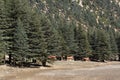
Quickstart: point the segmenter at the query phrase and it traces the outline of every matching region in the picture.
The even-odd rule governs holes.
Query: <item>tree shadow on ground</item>
[[[42,66],[41,64],[33,63],[27,63],[29,62],[25,63],[27,62],[21,62],[23,63],[11,64],[5,64],[8,66],[12,67],[25,68],[34,68],[47,67],[52,67],[50,65]]]

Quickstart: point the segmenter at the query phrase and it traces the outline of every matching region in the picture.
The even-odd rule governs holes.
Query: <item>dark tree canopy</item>
[[[13,57],[11,61],[15,64],[17,64],[16,61],[24,62],[30,62],[33,60],[37,60],[33,62],[41,62],[43,66],[46,66],[46,62],[50,62],[49,57],[51,55],[63,57],[68,56],[72,56],[76,55],[81,57],[82,60],[85,57],[89,57],[92,59],[100,61],[107,60],[116,60],[120,55],[120,7],[119,3],[114,0],[61,0],[9,0],[0,0],[0,56],[4,57],[2,56],[5,54],[12,55]]]

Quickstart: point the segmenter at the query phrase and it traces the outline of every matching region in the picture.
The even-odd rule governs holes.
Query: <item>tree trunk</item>
[[[46,66],[46,61],[42,61],[42,66],[46,67],[44,66]]]
[[[120,60],[120,54],[118,56],[119,58],[119,62]]]
[[[12,54],[9,54],[9,64],[11,64],[12,56]]]

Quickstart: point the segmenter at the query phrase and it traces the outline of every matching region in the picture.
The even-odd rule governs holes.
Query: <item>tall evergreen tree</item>
[[[118,53],[118,49],[116,39],[114,33],[113,35],[114,31],[115,30],[109,30],[108,34],[109,32],[108,38],[109,36],[109,42],[111,50],[111,55],[110,53],[111,58],[110,56],[111,60],[116,60],[117,58]]]
[[[118,53],[119,59],[120,62],[120,37],[119,37],[115,40],[117,41],[118,52],[119,54]]]
[[[120,11],[119,4],[115,2],[117,1],[112,0],[108,0],[104,1],[105,0],[97,1],[99,0],[91,1],[85,0],[80,3],[80,0],[76,1],[70,0],[62,0],[64,1],[56,0],[52,0],[54,1],[48,0],[1,0],[0,3],[0,52],[2,56],[4,52],[5,53],[10,54],[14,53],[15,56],[16,54],[17,59],[22,60],[22,59],[27,57],[27,58],[31,57],[35,58],[39,58],[39,62],[40,60],[45,67],[47,61],[49,61],[48,58],[49,55],[57,55],[62,57],[67,55],[74,55],[70,53],[75,53],[77,52],[80,56],[84,57],[88,57],[90,55],[87,53],[91,53],[91,49],[92,49],[94,58],[95,58],[102,61],[106,59],[115,59],[119,49],[119,35],[118,35],[120,27],[119,21]],[[118,36],[117,38],[115,37]]]
[[[66,26],[63,27],[63,33],[62,31],[65,41],[66,41],[66,45],[68,48],[67,52],[68,54],[66,55],[73,55],[76,51],[77,53],[77,48],[78,48],[77,44],[75,40],[75,34],[74,30],[76,26],[75,23],[71,22],[69,23],[67,23]]]
[[[5,45],[4,36],[3,38],[4,32],[4,27],[6,27],[6,19],[5,12],[6,14],[5,9],[5,4],[4,0],[1,0],[0,3],[0,63],[2,58],[3,59],[5,54],[5,50],[6,52],[5,47],[6,47]]]
[[[27,43],[28,39],[25,29],[25,25],[24,27],[22,20],[21,22],[20,18],[18,18],[17,23],[17,25],[15,27],[15,33],[13,37],[14,41],[13,48],[14,49],[13,52],[17,59],[22,61],[27,57],[28,53],[28,41]]]
[[[49,61],[48,57],[53,49],[54,45],[53,47],[53,42],[52,41],[54,38],[54,32],[53,34],[51,24],[49,19],[46,19],[48,18],[44,16],[46,15],[42,15],[41,20],[41,25],[40,29],[41,27],[43,37],[41,37],[41,41],[42,40],[40,44],[42,45],[41,48],[42,46],[41,50],[41,54],[40,58],[43,66],[46,66],[46,62]]]
[[[101,30],[97,30],[97,36],[96,41],[94,47],[95,45],[95,50],[94,48],[95,52],[96,53],[98,54],[94,56],[96,56],[98,60],[102,61],[107,60],[109,60],[111,51],[110,48],[109,42],[107,37],[109,37],[105,35],[107,35],[105,31]]]
[[[0,54],[2,51],[2,44],[3,46],[2,41],[2,34],[3,34],[1,29],[4,25],[3,22],[4,18],[3,20],[4,16],[3,12],[4,6],[4,1],[2,0],[0,2],[0,23],[1,21],[0,26]]]
[[[84,29],[80,26],[76,28],[76,40],[79,48],[79,52],[82,57],[89,57],[91,51],[89,42],[88,41],[87,35]]]
[[[26,38],[27,38],[26,31],[28,30],[26,30],[28,27],[27,28],[28,18],[29,20],[28,16],[29,12],[28,7],[31,7],[27,5],[29,4],[28,3],[27,1],[19,0],[21,1],[13,0],[5,0],[6,16],[6,27],[4,27],[4,37],[5,37],[4,39],[6,42],[7,43],[6,48],[7,54],[11,54],[9,55],[13,54],[21,57],[18,58],[18,59],[22,57],[24,58],[23,54],[26,54],[27,48],[25,47],[29,45],[25,44],[27,43]],[[10,61],[11,63],[11,60]]]
[[[28,34],[28,38],[29,50],[29,55],[27,55],[31,58],[34,58],[40,61],[44,60],[40,58],[42,57],[40,56],[44,56],[40,54],[45,54],[47,50],[46,47],[46,42],[45,41],[43,32],[41,26],[42,25],[41,21],[42,19],[40,18],[42,17],[37,14],[38,13],[33,12],[35,13],[31,14],[31,17],[29,21],[28,33],[26,34]]]

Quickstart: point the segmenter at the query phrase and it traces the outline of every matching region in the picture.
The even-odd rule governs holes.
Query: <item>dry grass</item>
[[[120,72],[120,66],[118,66],[120,63],[118,62],[109,62],[105,63],[95,62],[89,62],[73,61],[59,61],[55,62],[52,66],[51,64],[52,67],[48,67],[32,68],[16,68],[5,66],[7,65],[0,66],[0,80],[119,80],[120,78],[119,76]],[[116,67],[112,67],[108,65],[113,65]]]
[[[83,61],[56,61],[52,67],[55,69],[62,69],[66,68],[64,69],[77,68],[89,68],[102,66],[109,65],[115,65],[120,64],[120,62],[115,61],[117,62],[113,61],[114,62],[107,62],[105,63],[101,62],[97,62],[85,61],[87,62]]]

